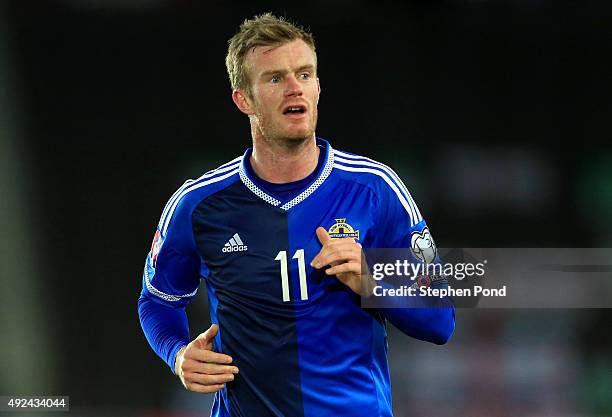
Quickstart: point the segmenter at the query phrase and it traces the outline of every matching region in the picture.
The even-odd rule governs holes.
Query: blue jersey
[[[384,310],[361,309],[359,296],[335,278],[310,267],[310,261],[322,249],[314,230],[323,225],[332,238],[353,237],[366,248],[408,248],[412,238],[429,232],[423,218],[406,187],[390,168],[369,159],[333,149],[326,141],[316,139],[323,155],[315,173],[299,192],[285,198],[272,194],[247,167],[252,150],[195,180],[187,181],[170,199],[163,212],[151,250],[146,260],[139,311],[145,334],[156,352],[173,368],[176,352],[190,341],[184,310],[203,280],[208,293],[211,320],[220,327],[214,342],[214,350],[232,356],[241,373],[216,394],[212,416],[309,416],[392,416],[390,381],[387,359],[386,318],[410,335],[443,344],[455,328],[452,307],[428,312],[400,311],[390,318]]]

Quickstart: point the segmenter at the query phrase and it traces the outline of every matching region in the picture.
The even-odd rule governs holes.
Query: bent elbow
[[[455,328],[455,317],[454,308],[444,314],[440,319],[437,326],[434,327],[431,337],[430,341],[437,345],[443,345],[449,342],[454,332]]]
[[[450,341],[451,338],[454,332],[454,324],[451,328],[447,329],[446,328],[439,332],[435,334],[431,341],[433,343],[437,345],[443,345]]]

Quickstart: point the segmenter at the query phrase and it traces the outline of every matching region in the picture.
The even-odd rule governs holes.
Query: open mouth
[[[305,106],[299,105],[295,105],[297,106],[289,106],[284,109],[283,114],[284,115],[299,115],[303,114],[307,111],[306,110]]]

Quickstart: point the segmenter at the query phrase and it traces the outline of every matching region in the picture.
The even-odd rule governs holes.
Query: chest
[[[375,229],[373,197],[360,188],[326,187],[287,211],[272,205],[246,190],[236,189],[212,197],[203,202],[193,213],[194,238],[208,274],[205,278],[213,285],[216,291],[246,302],[252,301],[283,305],[311,303],[324,296],[325,292],[338,289],[339,282],[321,272],[310,267],[310,262],[322,247],[315,234],[317,226],[324,227],[333,238],[354,238],[365,247]]]

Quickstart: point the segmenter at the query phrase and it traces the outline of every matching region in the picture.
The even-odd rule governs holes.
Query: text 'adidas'
[[[222,252],[226,253],[231,252],[236,252],[247,251],[248,247],[241,239],[237,232],[235,233],[231,239],[226,243],[222,249]]]

